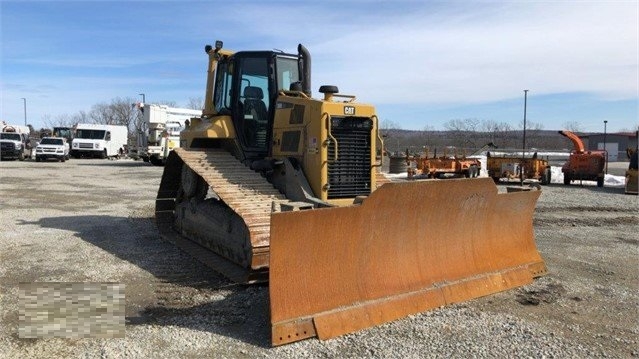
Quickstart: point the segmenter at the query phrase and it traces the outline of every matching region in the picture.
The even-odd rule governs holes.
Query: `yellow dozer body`
[[[201,117],[192,119],[181,135],[181,147],[171,152],[167,159],[156,202],[156,218],[161,235],[233,280],[244,283],[269,281],[272,344],[279,345],[311,337],[330,338],[449,303],[459,302],[529,283],[546,272],[545,265],[535,246],[532,219],[539,191],[500,193],[490,178],[435,181],[389,182],[379,170],[383,146],[374,107],[356,102],[354,96],[340,94],[335,86],[321,86],[322,100],[310,97],[310,54],[301,44],[296,55],[265,51],[226,52],[219,41],[214,48],[208,45],[209,66],[205,106]]]

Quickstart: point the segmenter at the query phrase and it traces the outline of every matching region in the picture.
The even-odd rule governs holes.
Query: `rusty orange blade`
[[[532,224],[534,210],[540,191],[499,193],[491,178],[439,180],[384,184],[359,206],[276,213],[272,215],[271,223],[269,285],[273,345],[279,345],[315,336],[326,339],[380,324],[447,304],[463,301],[530,283],[532,278],[546,273],[545,265],[535,246]]]

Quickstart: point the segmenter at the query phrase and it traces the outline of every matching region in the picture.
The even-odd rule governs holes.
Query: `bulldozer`
[[[533,279],[547,272],[534,240],[532,219],[539,191],[500,193],[490,178],[392,182],[380,172],[383,143],[374,106],[356,101],[356,96],[341,94],[334,85],[319,86],[320,98],[311,97],[311,53],[300,43],[295,54],[278,51],[229,51],[219,42],[204,47],[209,62],[203,115],[190,119],[180,136],[180,147],[168,155],[156,200],[156,220],[161,236],[237,283],[268,282],[272,342],[274,346],[314,337],[328,339],[452,303],[464,301],[531,283]]]

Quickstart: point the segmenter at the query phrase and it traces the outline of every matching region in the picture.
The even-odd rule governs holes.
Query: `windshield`
[[[228,58],[223,58],[218,62],[218,66],[216,72],[216,78],[214,94],[214,107],[217,113],[222,113],[226,110],[228,111],[231,107],[231,101],[230,90],[232,83],[232,66],[229,65]]]
[[[68,138],[72,136],[72,131],[70,128],[60,127],[54,127],[53,131],[53,135],[57,137],[66,137]]]
[[[21,139],[20,134],[16,133],[0,133],[0,139],[3,139],[17,141],[21,141]]]
[[[105,135],[105,130],[82,129],[81,129],[78,129],[76,134],[76,138],[85,139],[101,140],[104,139]]]
[[[63,145],[63,141],[62,139],[48,138],[43,138],[40,143],[42,144],[49,145]]]
[[[298,62],[297,58],[284,57],[278,56],[276,59],[277,83],[278,91],[285,90],[289,90],[292,83],[296,82],[301,81],[298,68]]]

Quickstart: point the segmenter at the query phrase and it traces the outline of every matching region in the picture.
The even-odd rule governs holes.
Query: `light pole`
[[[26,98],[20,98],[23,100],[24,112],[24,123],[26,127],[27,125],[27,117],[26,102]]]
[[[605,174],[607,174],[608,162],[608,153],[606,147],[606,142],[607,124],[608,120],[604,120],[604,133],[603,148],[605,152]]]
[[[524,176],[523,170],[523,166],[525,159],[526,137],[526,124],[527,102],[527,92],[530,91],[526,89],[524,92],[525,96],[524,101],[524,107],[523,128],[523,140],[522,157],[522,161],[520,165],[520,185],[523,186]]]
[[[141,96],[142,96],[142,102],[143,104],[146,103],[145,98],[145,94],[143,93],[138,94]]]

